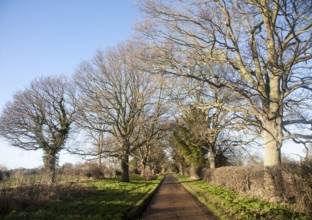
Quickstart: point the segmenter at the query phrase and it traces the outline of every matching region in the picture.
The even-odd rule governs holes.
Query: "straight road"
[[[196,220],[216,220],[218,219],[202,204],[181,185],[178,181],[172,174],[168,174],[165,178],[161,185],[160,185],[151,202],[142,216],[142,219],[147,220],[151,220],[160,219],[158,220],[170,219],[189,220],[187,219]]]

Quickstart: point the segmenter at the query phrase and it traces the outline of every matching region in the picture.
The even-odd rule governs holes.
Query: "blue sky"
[[[133,24],[138,21],[141,15],[137,9],[135,0],[26,0],[0,0],[0,95],[0,109],[2,110],[6,102],[12,99],[14,93],[27,87],[32,80],[40,76],[49,75],[62,75],[71,76],[82,61],[90,59],[98,49],[106,49],[115,45],[124,40],[130,39],[133,33]],[[42,165],[42,152],[25,151],[12,147],[2,139],[0,139],[0,164],[10,168],[24,167],[29,168],[36,167]],[[62,154],[60,158],[61,163],[66,161],[73,162],[78,161],[78,158],[68,155]]]

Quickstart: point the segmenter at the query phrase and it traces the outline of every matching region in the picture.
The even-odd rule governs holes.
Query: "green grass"
[[[125,217],[132,218],[137,218],[144,207],[145,204],[159,184],[163,177],[158,177],[158,180],[147,181],[137,177],[132,178],[130,183],[123,183],[118,180],[101,180],[85,182],[85,188],[83,187],[79,190],[71,191],[70,195],[64,196],[56,202],[51,202],[43,204],[39,207],[30,206],[25,209],[19,210],[15,210],[6,215],[0,216],[0,219],[76,219],[88,219],[92,220],[101,219],[124,219]]]
[[[210,185],[206,182],[201,180],[190,180],[188,177],[176,176],[185,188],[189,191],[211,210],[212,212],[222,220],[231,220],[235,219],[250,220],[270,219],[271,220],[292,220],[290,219],[307,220],[312,219],[311,217],[305,216],[297,212],[291,207],[285,204],[275,204],[263,201],[259,199],[241,196],[228,189],[218,186],[214,186]]]

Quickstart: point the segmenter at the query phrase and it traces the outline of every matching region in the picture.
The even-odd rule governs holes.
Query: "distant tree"
[[[159,171],[159,167],[161,167],[163,163],[167,162],[166,159],[165,151],[166,147],[163,142],[164,136],[164,132],[159,132],[160,134],[153,139],[148,141],[142,146],[133,152],[133,155],[140,164],[141,176],[144,177],[148,176],[153,175],[158,171]]]
[[[177,122],[175,127],[173,131],[173,136],[177,144],[181,150],[183,155],[186,160],[190,165],[190,177],[196,179],[200,177],[199,168],[206,163],[206,158],[208,153],[208,149],[206,145],[206,141],[202,139],[199,139],[195,132],[197,132],[197,129],[193,129],[199,122],[203,122],[205,115],[201,110],[195,109],[194,108],[189,111],[184,113],[184,114]]]
[[[180,114],[177,114],[177,118],[184,123],[190,124],[188,131],[193,139],[201,143],[201,147],[206,148],[208,152],[210,167],[212,169],[217,167],[227,165],[225,153],[229,154],[234,151],[229,149],[234,145],[238,146],[238,129],[241,129],[240,119],[234,114],[222,108],[222,106],[234,101],[230,99],[236,100],[234,95],[229,92],[229,90],[214,88],[205,83],[183,77],[175,77],[175,83],[176,85],[171,95],[172,102]]]
[[[180,175],[185,175],[185,171],[187,164],[187,163],[183,155],[183,151],[182,150],[179,146],[177,142],[175,141],[173,136],[170,136],[168,139],[168,143],[170,150],[174,168],[176,168]]]
[[[34,80],[31,84],[30,87],[15,94],[12,102],[7,103],[0,117],[0,135],[7,139],[12,145],[27,150],[35,150],[42,149],[44,153],[43,159],[45,167],[49,175],[51,183],[55,183],[55,169],[58,159],[59,152],[63,149],[70,130],[71,125],[74,119],[75,109],[70,103],[71,102],[72,88],[69,82],[62,77],[45,77]]]
[[[9,171],[7,171],[7,167],[0,164],[0,181],[3,181],[6,177],[10,175]]]

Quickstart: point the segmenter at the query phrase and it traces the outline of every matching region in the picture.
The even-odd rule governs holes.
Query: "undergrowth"
[[[278,204],[266,202],[259,199],[241,196],[226,188],[218,186],[213,186],[206,182],[201,180],[192,180],[187,177],[177,176],[177,177],[184,187],[188,190],[204,204],[217,216],[223,220],[243,219],[241,220],[269,220],[287,220],[293,219],[304,220],[308,220],[312,219],[312,218],[299,213],[294,208],[289,206],[285,204]]]
[[[131,182],[129,183],[125,183],[115,179],[87,181],[83,183],[78,187],[66,190],[66,193],[61,193],[56,201],[52,201],[37,205],[22,206],[6,214],[0,215],[0,219],[52,219],[88,219],[92,220],[101,219],[115,219],[136,218],[140,213],[146,202],[146,200],[155,190],[163,177],[159,176],[156,180],[148,181],[138,177],[132,177]]]

